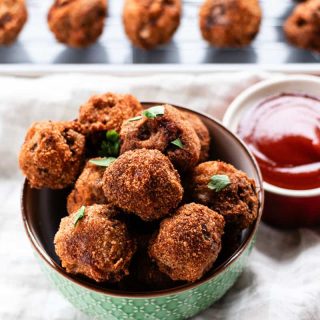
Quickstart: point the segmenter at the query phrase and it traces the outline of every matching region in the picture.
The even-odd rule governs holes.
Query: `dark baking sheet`
[[[255,63],[263,65],[272,64],[299,63],[316,63],[320,61],[319,56],[310,52],[292,47],[286,43],[282,30],[283,21],[291,11],[296,2],[287,0],[261,0],[264,16],[261,30],[257,38],[251,46],[243,49],[217,49],[211,48],[202,40],[198,26],[198,10],[202,0],[184,0],[184,10],[182,22],[179,29],[171,43],[149,52],[133,48],[125,36],[122,25],[121,16],[123,0],[109,0],[109,16],[106,22],[105,30],[98,43],[87,49],[71,49],[57,43],[47,27],[46,20],[47,12],[52,0],[27,0],[29,15],[29,19],[17,42],[9,48],[0,48],[0,63],[61,64],[69,63],[74,64],[90,63],[101,64],[134,64],[145,63],[149,64],[166,63],[192,64],[219,63]]]

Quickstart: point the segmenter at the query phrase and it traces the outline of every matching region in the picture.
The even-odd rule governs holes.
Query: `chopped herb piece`
[[[179,138],[175,140],[170,143],[182,149],[184,148],[184,145],[180,139]]]
[[[98,166],[108,167],[109,166],[117,159],[113,157],[104,157],[106,158],[99,159],[95,159],[89,160],[89,162]]]
[[[84,217],[85,213],[85,206],[82,206],[78,211],[75,217],[74,222],[74,226],[76,226],[79,221],[80,220]]]
[[[106,157],[116,157],[119,155],[120,143],[120,137],[118,133],[114,130],[110,130],[106,132],[106,140],[102,141],[101,146],[101,150],[98,152],[99,156]]]
[[[119,139],[119,134],[114,130],[109,130],[108,132],[107,130],[106,136],[107,140],[114,142],[117,142]]]
[[[217,192],[219,192],[231,184],[229,177],[226,175],[213,175],[211,178],[209,183],[208,184],[208,188]]]
[[[126,121],[128,122],[132,122],[137,121],[142,119],[142,116],[138,116],[131,118]]]
[[[158,116],[164,115],[164,107],[162,106],[154,106],[142,112],[143,115],[148,118],[153,119],[157,117]]]

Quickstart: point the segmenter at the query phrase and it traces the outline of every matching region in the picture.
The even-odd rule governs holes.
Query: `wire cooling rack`
[[[210,63],[219,64],[234,64],[255,63],[260,65],[294,63],[315,63],[320,62],[319,56],[310,52],[295,48],[287,44],[282,29],[283,22],[292,10],[296,2],[288,0],[260,0],[263,11],[263,20],[260,32],[258,36],[251,46],[241,49],[216,49],[209,46],[201,37],[198,25],[198,11],[202,0],[188,0],[184,1],[182,22],[172,42],[149,52],[133,48],[124,33],[122,24],[121,15],[124,0],[109,0],[109,16],[106,21],[104,33],[96,44],[86,49],[72,49],[56,42],[53,36],[48,29],[46,21],[47,12],[53,0],[27,0],[29,19],[17,42],[9,48],[0,47],[0,64],[14,63],[35,64],[81,64],[85,63],[104,64],[197,64],[206,64]]]

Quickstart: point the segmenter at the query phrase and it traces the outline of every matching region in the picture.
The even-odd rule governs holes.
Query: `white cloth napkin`
[[[145,77],[122,77],[71,75],[60,75],[34,79],[4,77],[0,78],[0,268],[0,319],[10,320],[15,319],[32,320],[89,319],[76,310],[54,289],[38,267],[23,229],[20,211],[20,195],[23,179],[17,167],[17,156],[27,128],[33,121],[49,119],[53,120],[72,119],[76,117],[78,106],[94,93],[110,91],[132,93],[142,100],[171,102],[206,112],[221,118],[228,105],[239,92],[256,82],[273,75],[261,73],[253,74],[245,73],[227,74],[187,75],[157,75]],[[197,316],[196,320],[215,319],[273,320],[278,319],[320,320],[320,230],[279,231],[262,224],[259,229],[256,245],[251,256],[249,264],[237,283],[224,298],[203,313]]]

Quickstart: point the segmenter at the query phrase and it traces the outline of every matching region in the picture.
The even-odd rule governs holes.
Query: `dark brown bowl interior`
[[[225,161],[244,171],[251,177],[255,179],[259,193],[260,206],[258,219],[252,226],[243,232],[238,248],[232,252],[223,251],[222,256],[208,273],[200,280],[192,284],[181,285],[168,290],[129,292],[119,290],[111,285],[105,285],[97,284],[83,277],[67,274],[60,264],[59,259],[55,253],[53,242],[55,233],[57,232],[61,218],[67,215],[66,206],[66,198],[71,189],[58,190],[42,189],[43,190],[32,189],[26,179],[23,189],[22,200],[22,212],[24,224],[29,238],[32,244],[43,260],[63,276],[80,285],[109,295],[127,297],[151,297],[165,295],[182,291],[196,286],[210,279],[220,273],[237,259],[242,253],[251,240],[255,233],[261,217],[264,199],[262,180],[258,166],[253,157],[243,143],[232,133],[216,120],[206,115],[191,111],[200,117],[208,128],[212,139],[211,155],[210,159],[217,159]],[[143,103],[145,108],[164,103]],[[183,110],[192,111],[185,108],[177,107]]]

